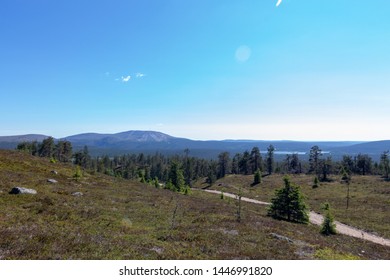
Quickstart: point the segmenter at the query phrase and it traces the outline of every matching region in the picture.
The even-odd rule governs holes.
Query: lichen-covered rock
[[[293,243],[295,242],[291,239],[285,236],[280,235],[275,233],[271,233],[270,235],[275,238],[279,240],[283,240],[289,242],[289,243]]]
[[[15,187],[8,193],[11,194],[35,194],[33,195],[37,194],[37,191],[33,189],[31,189],[20,187]]]
[[[53,179],[49,179],[46,181],[53,184],[57,184],[59,182],[57,180]]]
[[[79,197],[85,195],[81,192],[75,192],[70,195],[75,196]]]

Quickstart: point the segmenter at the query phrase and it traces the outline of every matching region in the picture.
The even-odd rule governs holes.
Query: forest
[[[70,141],[55,141],[51,136],[40,142],[22,142],[17,146],[17,150],[23,151],[34,156],[47,157],[52,161],[69,162],[81,167],[86,172],[96,172],[126,179],[137,179],[143,182],[152,184],[158,187],[163,187],[177,191],[185,191],[192,186],[193,182],[201,178],[206,178],[206,182],[211,185],[218,179],[230,174],[254,175],[254,184],[259,183],[263,177],[273,174],[312,174],[315,182],[325,182],[331,180],[329,175],[340,175],[344,181],[349,181],[352,175],[377,175],[382,176],[384,180],[389,180],[390,166],[389,151],[383,151],[378,162],[373,160],[368,154],[344,155],[340,161],[334,161],[331,156],[323,153],[319,146],[313,146],[307,155],[303,156],[296,153],[288,154],[281,160],[275,160],[275,147],[270,145],[265,154],[257,147],[232,155],[227,152],[221,152],[216,159],[207,159],[191,156],[191,151],[187,148],[180,154],[167,156],[157,152],[153,155],[141,153],[110,157],[106,155],[94,157],[90,156],[87,145],[81,150],[74,152]]]

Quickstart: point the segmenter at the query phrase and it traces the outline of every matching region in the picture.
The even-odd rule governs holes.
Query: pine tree
[[[212,161],[209,164],[207,174],[207,182],[210,186],[214,184],[216,182],[217,178],[216,173],[217,175],[217,166],[216,162]]]
[[[322,152],[320,148],[316,145],[312,147],[310,151],[309,160],[310,167],[309,168],[309,173],[313,173],[318,175],[316,176],[319,176],[321,172],[320,167],[320,161],[322,154]]]
[[[362,175],[366,175],[371,173],[372,169],[372,159],[369,155],[365,154],[358,154],[355,160],[356,160],[356,167],[358,172]]]
[[[271,175],[274,169],[274,151],[275,149],[273,145],[270,145],[267,149],[267,157],[266,161],[268,174]]]
[[[284,177],[284,187],[280,189],[275,191],[275,197],[271,201],[271,205],[268,211],[268,215],[276,219],[281,219],[294,222],[301,223],[308,223],[309,219],[308,216],[307,207],[304,201],[303,196],[300,190],[300,187],[292,184],[291,183],[288,177]]]
[[[64,141],[60,140],[55,146],[55,158],[61,162],[68,162],[71,160],[72,156],[72,146],[71,142],[67,141]]]
[[[240,174],[243,174],[248,175],[252,173],[250,162],[250,155],[248,151],[245,151],[241,157],[240,156],[239,166]]]
[[[228,152],[223,152],[219,154],[218,159],[218,171],[217,175],[218,179],[221,178],[226,177],[224,176],[228,173],[230,173],[230,157]]]
[[[42,143],[39,146],[39,156],[42,157],[49,157],[51,158],[53,156],[55,147],[54,139],[53,137],[49,137],[49,138],[44,139]]]
[[[256,172],[259,168],[261,171],[262,165],[262,159],[260,151],[261,150],[257,147],[253,147],[253,148],[250,155],[251,170],[254,172]]]

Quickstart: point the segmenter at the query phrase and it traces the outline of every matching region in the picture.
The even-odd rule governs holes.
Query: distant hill
[[[63,138],[73,143],[78,144],[96,146],[108,146],[119,143],[124,144],[125,142],[130,143],[149,143],[147,142],[156,143],[168,142],[175,138],[168,135],[160,132],[150,131],[129,131],[113,134],[104,134],[92,133],[80,134],[71,136]]]
[[[386,151],[390,150],[390,140],[385,140],[381,141],[377,141],[362,143],[357,144],[344,147],[339,147],[334,149],[335,152],[344,152],[349,154],[353,154],[364,153],[371,155],[375,155],[380,154]]]
[[[50,137],[49,136],[38,134],[25,134],[27,135],[8,136],[0,136],[0,142],[5,143],[19,143],[25,141],[41,141],[48,137]]]
[[[326,154],[331,154],[335,160],[346,154],[354,155],[360,153],[368,154],[377,160],[383,151],[390,150],[390,140],[369,142],[343,141],[313,141],[309,142],[301,141],[280,141],[246,140],[228,140],[218,141],[214,140],[202,141],[176,137],[155,131],[145,131],[133,130],[112,134],[87,133],[74,135],[62,138],[71,142],[75,150],[88,146],[92,155],[101,155],[106,154],[111,156],[129,153],[137,153],[141,152],[149,154],[157,152],[165,154],[171,154],[182,153],[186,149],[190,149],[190,155],[199,157],[214,158],[222,151],[228,151],[233,157],[235,153],[241,153],[246,150],[250,151],[254,147],[258,147],[264,154],[271,143],[275,148],[275,156],[280,157],[290,153],[298,153],[303,156],[307,155],[311,147],[315,145],[319,146]],[[7,149],[14,149],[20,141],[41,141],[49,136],[30,134],[29,135],[11,136],[6,136],[0,137],[0,148]]]
[[[16,148],[18,143],[29,141],[28,142],[36,141],[40,142],[49,137],[49,136],[37,134],[27,134],[27,135],[7,136],[0,136],[0,148],[3,149],[14,149]]]

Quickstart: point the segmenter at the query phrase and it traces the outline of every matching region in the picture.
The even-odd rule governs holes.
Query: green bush
[[[82,173],[80,167],[81,166],[76,166],[76,170],[73,176],[73,178],[77,180],[77,181],[82,178]]]

